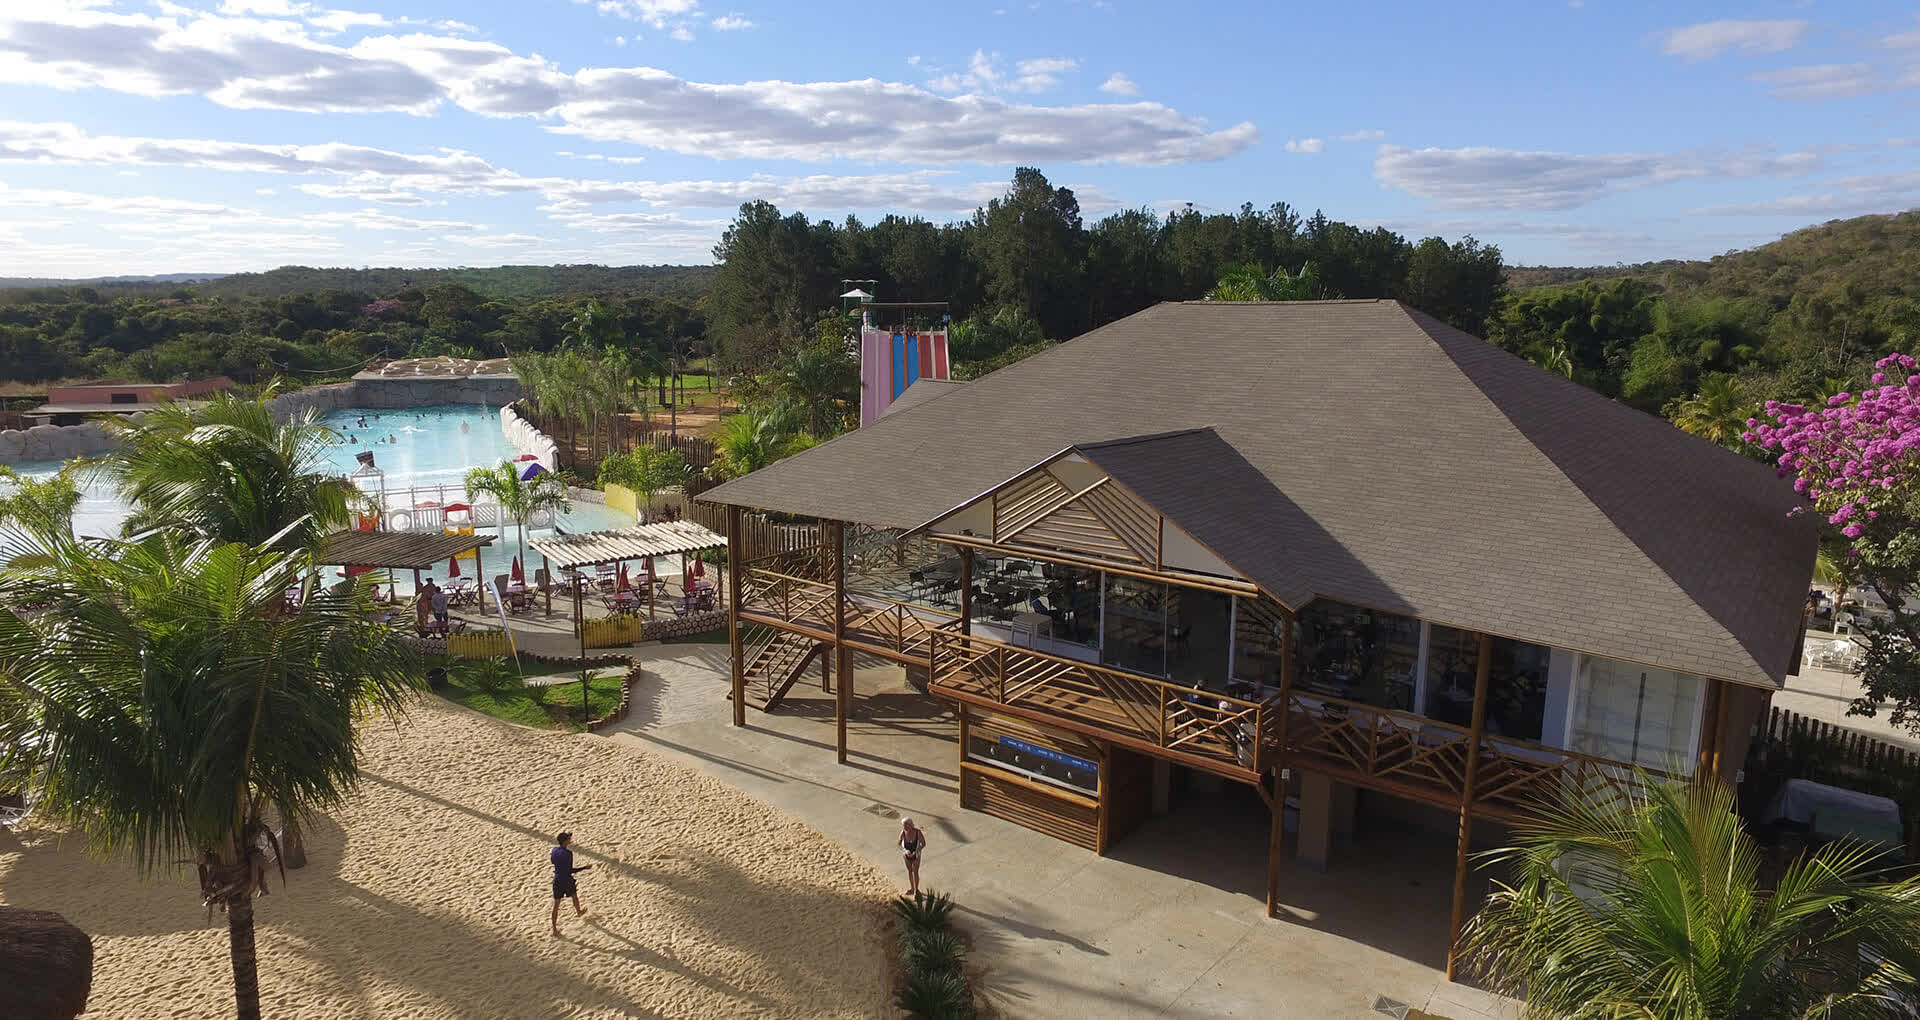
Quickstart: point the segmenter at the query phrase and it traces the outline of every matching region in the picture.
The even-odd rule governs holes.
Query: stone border
[[[552,656],[539,653],[521,653],[522,663],[530,660],[537,663],[575,668],[586,667],[626,666],[627,673],[622,684],[620,699],[614,709],[606,715],[587,721],[586,732],[595,732],[624,719],[630,710],[632,689],[643,677],[643,669],[639,660],[623,655],[614,654],[594,655],[585,658]]]

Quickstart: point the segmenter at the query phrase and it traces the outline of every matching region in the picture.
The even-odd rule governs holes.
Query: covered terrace
[[[485,608],[484,587],[478,584],[477,577],[484,577],[480,549],[494,541],[493,535],[346,530],[328,535],[316,560],[319,564],[345,567],[351,575],[366,570],[412,570],[416,592],[420,586],[420,571],[433,569],[447,561],[471,554],[475,562],[475,580],[461,579],[450,582],[449,591],[456,594],[471,589],[481,609]]]
[[[694,522],[681,520],[650,523],[616,530],[574,534],[559,534],[531,540],[528,547],[542,556],[542,566],[536,576],[545,599],[545,611],[551,615],[553,589],[560,586],[572,593],[576,620],[584,620],[589,593],[604,598],[606,611],[613,614],[644,613],[653,619],[658,601],[668,600],[678,615],[719,605],[718,572],[709,581],[704,562],[694,554],[726,547],[727,538]],[[656,559],[677,558],[678,601],[676,605],[667,576],[657,569]],[[638,562],[641,574],[637,581],[628,579],[627,563]]]

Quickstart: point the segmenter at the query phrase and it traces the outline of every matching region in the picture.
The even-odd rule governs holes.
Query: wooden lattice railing
[[[1443,804],[1457,804],[1464,794],[1471,733],[1468,729],[1400,711],[1388,710],[1344,699],[1294,692],[1290,697],[1286,737],[1288,763],[1342,773],[1362,783]],[[1483,734],[1474,786],[1475,811],[1517,819],[1574,794],[1603,797],[1630,793],[1638,782],[1636,770],[1629,764],[1522,740]],[[1643,769],[1648,775],[1665,777],[1659,770]]]
[[[932,637],[936,630],[957,627],[959,618],[957,613],[897,601],[850,595],[846,601],[846,630],[850,641],[885,649],[906,657],[925,659],[930,653]]]
[[[1120,737],[1177,752],[1240,778],[1263,771],[1271,746],[1259,738],[1272,730],[1266,704],[1206,692],[941,628],[931,631],[932,685],[935,693],[959,694],[1047,714]]]

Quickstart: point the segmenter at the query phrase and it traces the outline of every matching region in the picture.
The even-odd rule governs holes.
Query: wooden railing
[[[1269,706],[1161,681],[940,628],[931,632],[932,686],[935,694],[956,695],[1044,714],[1114,738],[1175,752],[1195,763],[1241,779],[1261,774],[1272,747],[1259,736],[1272,731]]]
[[[902,656],[924,660],[929,656],[934,633],[938,630],[958,628],[958,613],[892,600],[884,600],[864,595],[847,597],[845,628],[849,640],[886,649]]]
[[[1445,805],[1457,805],[1464,793],[1470,730],[1406,712],[1390,710],[1343,699],[1295,691],[1290,697],[1286,755],[1289,763],[1341,773],[1363,784]],[[1636,770],[1630,764],[1509,737],[1482,735],[1475,784],[1475,811],[1516,820],[1574,794],[1603,797],[1630,793],[1638,782]],[[1650,776],[1668,777],[1658,769],[1641,769]]]
[[[750,565],[742,576],[740,592],[743,612],[830,633],[834,625],[835,586],[832,582]]]
[[[849,594],[845,598],[845,635],[849,644],[919,663],[927,661],[931,636],[936,629],[956,627],[959,615],[948,611],[879,597]],[[742,590],[742,611],[766,621],[776,620],[823,634],[833,632],[835,587],[831,580],[784,572],[758,566],[748,567]],[[801,554],[788,554],[797,557],[784,563],[794,569],[809,569]]]

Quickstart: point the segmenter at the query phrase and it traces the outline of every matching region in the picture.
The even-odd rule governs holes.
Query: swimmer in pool
[[[362,428],[367,427],[367,422],[364,416],[357,418],[357,427]]]
[[[387,441],[392,444],[397,444],[397,438],[390,434]]]
[[[351,435],[350,433],[348,443],[356,445],[358,444],[357,436]]]

